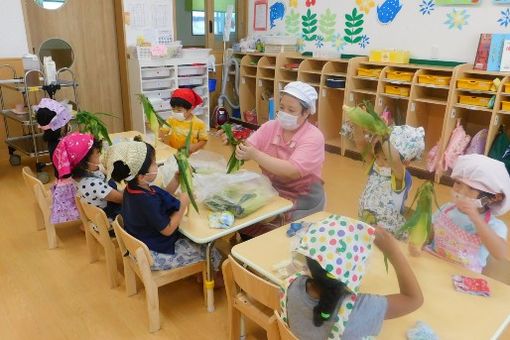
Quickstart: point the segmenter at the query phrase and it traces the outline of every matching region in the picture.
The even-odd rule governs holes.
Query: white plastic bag
[[[194,169],[196,174],[225,173],[227,164],[225,158],[220,154],[204,150],[200,150],[190,156],[189,161],[191,165]]]
[[[208,175],[195,175],[194,182],[195,194],[197,201],[204,203],[211,211],[230,211],[236,218],[243,217],[252,213],[266,204],[274,197],[278,195],[277,191],[273,188],[268,178],[260,174],[253,172],[242,170],[232,174],[224,174],[216,173]]]

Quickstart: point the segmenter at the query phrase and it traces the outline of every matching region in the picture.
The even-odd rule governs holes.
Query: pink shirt
[[[248,142],[261,151],[269,155],[283,160],[287,160],[297,167],[302,177],[292,181],[285,180],[266,171],[262,168],[263,173],[268,176],[276,190],[284,197],[291,199],[295,199],[299,196],[308,194],[311,185],[318,182],[322,183],[322,169],[325,157],[325,143],[323,134],[318,128],[308,122],[302,125],[295,134],[290,141],[286,143],[283,139],[282,128],[277,120],[272,120],[265,123],[255,132],[248,138]]]

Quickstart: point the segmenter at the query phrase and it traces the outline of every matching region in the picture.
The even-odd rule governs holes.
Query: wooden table
[[[168,158],[173,156],[177,151],[177,150],[162,142],[158,140],[155,147],[156,153],[156,163],[160,164],[164,163]],[[141,135],[143,139],[153,145],[153,140],[148,140],[146,136],[142,133],[137,131],[127,131],[123,132],[110,134],[110,138],[114,144],[122,141],[126,141],[130,140],[132,141],[135,136]]]
[[[424,305],[415,312],[400,318],[385,321],[378,339],[405,339],[406,332],[419,320],[424,321],[433,328],[441,339],[497,339],[510,323],[510,287],[500,282],[476,273],[471,272],[457,265],[447,262],[427,253],[423,253],[420,257],[409,257],[406,244],[402,244],[402,250],[407,257],[420,283],[425,299]],[[232,254],[236,259],[250,267],[262,277],[280,285],[282,280],[273,269],[274,265],[291,259],[290,246],[290,239],[286,235],[287,225],[233,247]],[[367,270],[361,289],[362,292],[378,294],[390,294],[398,292],[398,283],[393,269],[390,264],[390,272],[386,273],[382,254],[376,247],[368,261]],[[491,291],[491,298],[481,297],[456,292],[453,288],[452,276],[457,274],[483,278],[488,281]],[[319,212],[304,219],[310,222],[317,222],[327,217],[331,213]]]
[[[179,228],[180,232],[194,242],[200,244],[206,244],[206,256],[207,278],[206,286],[207,290],[207,303],[209,312],[214,311],[214,296],[213,292],[214,286],[214,282],[211,255],[214,244],[214,242],[220,238],[287,211],[291,209],[293,205],[291,201],[278,196],[274,198],[263,207],[251,214],[243,218],[236,219],[233,226],[227,229],[215,229],[209,227],[208,216],[210,211],[202,204],[198,205],[200,213],[197,213],[190,205],[189,210],[189,216],[184,218]]]

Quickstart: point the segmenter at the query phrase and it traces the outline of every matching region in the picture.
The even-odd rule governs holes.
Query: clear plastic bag
[[[241,170],[233,174],[223,174],[217,173],[206,175],[199,175],[195,176],[194,181],[195,193],[197,201],[204,203],[211,211],[230,211],[236,218],[243,217],[252,213],[268,203],[274,197],[278,195],[277,191],[273,188],[268,178],[260,174],[248,171]]]

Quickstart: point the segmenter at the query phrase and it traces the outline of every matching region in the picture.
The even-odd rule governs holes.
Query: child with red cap
[[[171,128],[164,126],[160,131],[160,138],[166,143],[175,149],[179,149],[185,146],[186,137],[192,129],[190,151],[191,153],[195,152],[204,147],[208,139],[205,123],[200,119],[194,116],[193,111],[198,105],[202,104],[202,98],[191,89],[187,88],[179,88],[172,92],[170,102],[172,109],[172,115],[167,121]]]

